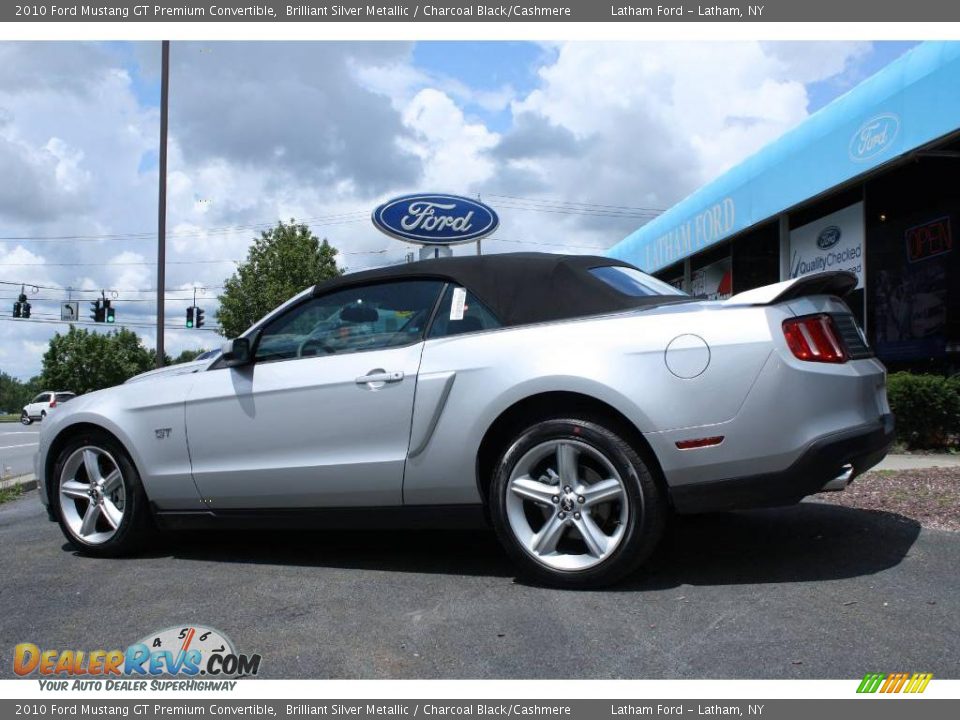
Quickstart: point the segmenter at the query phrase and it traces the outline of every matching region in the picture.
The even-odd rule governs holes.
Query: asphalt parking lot
[[[938,677],[960,678],[960,534],[925,529],[901,516],[808,502],[793,508],[706,516],[676,521],[650,570],[613,589],[595,592],[556,591],[520,583],[490,532],[425,532],[194,533],[162,538],[150,554],[128,560],[97,560],[75,555],[43,512],[34,491],[0,509],[0,677],[11,677],[13,645],[30,641],[44,648],[117,649],[170,625],[204,623],[226,632],[242,652],[263,654],[262,676],[281,678],[859,678],[866,672],[927,671]]]
[[[39,433],[39,422],[29,426],[25,426],[18,422],[8,423],[0,423],[0,476],[4,477],[20,475],[33,472],[33,457],[37,450]]]

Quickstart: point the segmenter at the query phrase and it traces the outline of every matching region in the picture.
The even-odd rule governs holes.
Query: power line
[[[100,294],[102,290],[109,292],[119,292],[156,293],[156,288],[123,288],[83,289],[55,286],[39,285],[35,283],[19,281],[8,281],[0,280],[0,285],[23,286],[30,288],[42,289],[73,293],[91,293]],[[206,291],[224,289],[226,286],[195,286],[197,287],[179,288],[166,288],[164,292],[192,293],[195,289],[202,294]],[[209,297],[204,294],[203,297]]]
[[[103,323],[77,320],[73,321],[60,320],[53,318],[49,319],[43,318],[17,318],[0,316],[0,321],[37,323],[46,324],[76,325],[106,328],[109,329],[115,327],[141,328],[156,329],[156,324],[147,322],[119,322],[107,324]],[[218,326],[187,329],[179,325],[164,324],[164,329],[171,330],[182,330],[191,332],[195,330],[206,331],[218,331],[222,328]]]
[[[115,303],[155,303],[155,299],[151,298],[130,298],[110,297],[109,299]],[[56,298],[29,296],[29,302],[51,302],[60,303],[69,301],[63,298]],[[166,301],[173,302],[193,302],[193,297],[174,297],[166,296]],[[216,295],[210,295],[208,296],[200,296],[197,300],[204,300],[208,299],[213,300],[219,299],[222,296]],[[0,297],[0,301],[18,301],[18,296]],[[73,302],[87,302],[87,299],[78,299]]]
[[[41,262],[37,263],[33,262],[25,263],[0,263],[0,267],[25,267],[29,266],[44,267],[92,267],[115,266],[155,266],[159,263],[155,261],[125,261],[123,262],[79,263],[55,263]],[[238,263],[244,261],[232,259],[223,259],[219,260],[210,260],[166,261],[165,265],[186,265],[207,264],[230,263]]]
[[[665,212],[662,208],[605,204],[576,201],[526,197],[506,194],[488,193],[487,197],[504,199],[509,202],[501,204],[503,208],[577,215],[619,217],[642,219],[654,217]],[[151,240],[156,238],[156,231],[132,231],[128,232],[47,236],[0,236],[0,241],[51,242],[119,240]],[[167,238],[186,238],[237,233],[271,227],[281,219],[247,224],[215,226],[196,230],[167,233]],[[294,222],[319,226],[339,225],[365,221],[370,217],[370,210],[357,210],[305,218]]]
[[[156,238],[156,231],[135,231],[112,233],[45,236],[0,236],[0,241],[62,242],[67,241],[138,240],[152,240]],[[273,227],[279,220],[269,222],[265,221],[251,224],[215,226],[196,230],[167,233],[167,238],[186,238],[228,234]],[[310,224],[318,227],[356,222],[369,219],[371,213],[365,210],[296,220],[296,224]]]
[[[43,267],[92,267],[115,266],[158,266],[158,261],[122,261],[118,262],[84,263],[80,262],[66,263],[33,262],[19,263],[0,263],[0,267],[26,267],[30,266]],[[238,259],[194,259],[190,260],[166,260],[165,265],[194,265],[203,264],[242,263],[246,261]],[[363,255],[382,254],[387,253],[388,249],[378,250],[338,252],[343,255]]]
[[[534,241],[511,239],[496,235],[484,238],[484,242],[491,241],[528,245],[584,249],[605,250],[611,246],[581,245],[566,243],[557,243]]]
[[[586,203],[574,201],[558,200],[543,198],[529,198],[518,196],[503,194],[490,193],[485,196],[528,202],[534,202],[542,204],[547,204],[569,206],[575,206],[589,208],[597,208],[659,213],[665,212],[664,208],[653,208],[592,203]]]
[[[534,203],[515,203],[511,204],[500,204],[499,208],[522,210],[554,214],[620,218],[635,219],[650,219],[657,217],[660,213],[640,213],[636,212],[577,209],[547,205],[538,205]]]

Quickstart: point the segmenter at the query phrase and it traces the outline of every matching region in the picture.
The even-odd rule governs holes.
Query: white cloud
[[[424,89],[417,93],[403,110],[403,123],[415,133],[416,140],[404,145],[421,159],[423,167],[423,187],[450,189],[461,192],[466,192],[477,183],[487,179],[494,172],[494,163],[483,154],[497,143],[498,136],[480,123],[467,121],[462,111],[448,95],[435,89]]]
[[[401,260],[411,247],[383,237],[369,224],[368,213],[378,201],[397,193],[428,189],[488,197],[493,193],[643,207],[667,207],[807,116],[807,85],[843,74],[870,46],[856,43],[564,43],[543,56],[536,87],[522,96],[507,82],[495,89],[475,89],[437,68],[416,67],[409,43],[177,43],[174,49],[168,191],[168,288],[210,287],[200,300],[212,322],[215,289],[233,270],[231,263],[178,264],[183,260],[242,259],[258,229],[278,218],[303,219],[342,250],[341,263],[352,269]],[[157,108],[142,103],[143,82],[155,80],[159,44],[147,42],[119,55],[108,46],[72,43],[0,43],[0,221],[6,235],[94,235],[144,233],[137,237],[66,243],[0,243],[0,279],[91,290],[153,287],[156,273],[155,260]],[[643,220],[527,211],[502,207],[500,237],[518,243],[485,242],[486,250],[561,249],[555,242],[580,252],[611,245]],[[59,326],[5,322],[0,323],[3,370],[25,377],[39,370],[40,349]],[[120,294],[118,320],[153,323],[156,311],[146,294]],[[167,350],[214,346],[219,338],[204,332],[170,331]],[[477,115],[509,108],[512,126],[499,132],[489,129]],[[166,316],[180,320],[190,292],[171,292]],[[155,342],[152,330],[138,329],[148,346]],[[37,304],[46,312],[57,312],[53,302]]]

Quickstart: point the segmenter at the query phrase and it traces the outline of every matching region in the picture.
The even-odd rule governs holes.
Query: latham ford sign
[[[478,240],[494,232],[498,228],[499,220],[493,209],[478,201],[456,195],[438,194],[411,194],[392,199],[375,208],[372,217],[373,224],[382,232],[397,239],[424,245],[449,245]]]

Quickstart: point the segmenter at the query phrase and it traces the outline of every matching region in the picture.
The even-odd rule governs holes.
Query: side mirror
[[[230,367],[234,367],[246,365],[252,363],[251,346],[249,338],[243,337],[229,340],[223,344],[221,358],[225,366]]]

